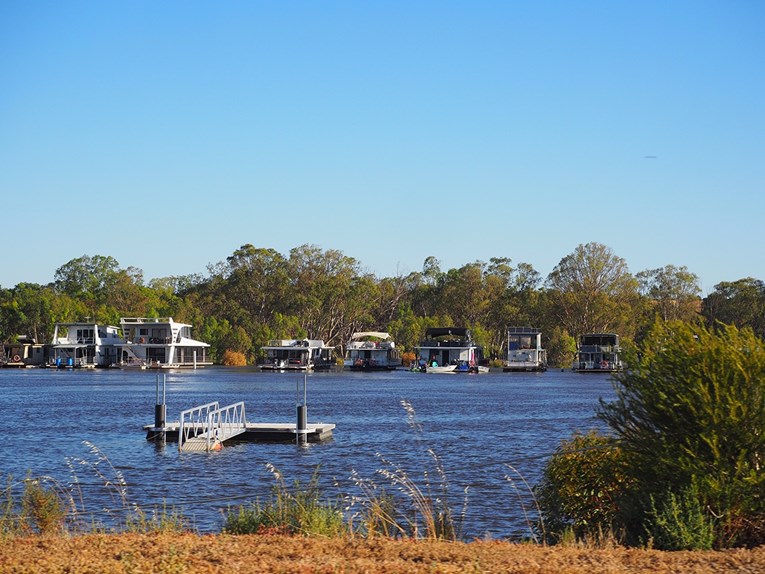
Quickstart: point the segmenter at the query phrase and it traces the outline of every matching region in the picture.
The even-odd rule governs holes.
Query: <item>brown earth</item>
[[[117,534],[62,537],[7,538],[0,540],[0,573],[91,573],[96,574],[119,573],[196,573],[294,573],[307,574],[330,573],[461,573],[465,572],[538,574],[649,573],[653,574],[676,573],[765,573],[765,549],[698,552],[666,552],[625,548],[591,549],[568,547],[552,547],[504,542],[482,542],[460,543],[380,539],[328,539],[249,535],[245,536],[177,534]]]

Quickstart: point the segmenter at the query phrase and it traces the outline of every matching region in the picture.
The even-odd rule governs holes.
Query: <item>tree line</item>
[[[219,362],[226,351],[240,353],[253,363],[259,356],[260,348],[273,338],[318,338],[342,352],[352,332],[374,330],[388,331],[402,350],[414,350],[428,327],[459,326],[470,328],[476,341],[485,347],[487,357],[501,359],[505,356],[507,326],[532,326],[540,328],[551,365],[570,365],[578,335],[594,332],[616,332],[626,344],[641,342],[656,321],[702,322],[710,326],[721,323],[750,328],[761,337],[765,334],[765,282],[749,277],[717,284],[712,293],[702,298],[698,277],[684,266],[668,265],[631,274],[627,262],[602,243],[583,243],[562,259],[545,279],[532,265],[499,256],[443,271],[437,257],[426,257],[421,271],[382,279],[363,270],[361,262],[338,251],[307,244],[295,247],[286,256],[273,249],[244,244],[224,260],[207,267],[207,273],[159,278],[145,283],[142,270],[134,267],[122,268],[112,256],[84,255],[58,267],[50,284],[20,283],[10,288],[0,288],[0,340],[11,341],[21,333],[49,343],[56,322],[90,321],[117,325],[123,316],[157,317],[168,316],[193,325],[195,337],[211,344],[211,358]]]

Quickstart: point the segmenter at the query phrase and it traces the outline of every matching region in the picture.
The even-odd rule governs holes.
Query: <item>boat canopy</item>
[[[470,339],[470,333],[469,329],[461,327],[439,327],[437,328],[428,328],[426,331],[426,339],[448,336],[453,336],[465,339]]]
[[[366,337],[375,337],[381,339],[386,339],[390,338],[390,334],[386,332],[356,332],[351,336],[351,340],[360,339]]]

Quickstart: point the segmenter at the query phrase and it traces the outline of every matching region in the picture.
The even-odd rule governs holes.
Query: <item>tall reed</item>
[[[292,488],[288,487],[281,472],[273,465],[269,463],[265,466],[275,478],[271,499],[264,503],[258,500],[248,505],[240,505],[235,508],[229,508],[224,517],[224,533],[242,534],[270,532],[331,537],[345,535],[349,532],[343,520],[342,513],[337,503],[324,498],[319,487],[319,468],[317,467],[307,486],[302,485],[299,481],[295,481]]]
[[[449,482],[441,460],[433,448],[427,447],[422,454],[427,457],[421,479],[410,475],[403,466],[378,453],[382,466],[375,472],[391,487],[390,491],[372,479],[364,479],[353,469],[350,477],[360,495],[348,495],[346,511],[353,520],[357,519],[362,533],[368,536],[382,535],[445,540],[455,540],[460,537],[467,509],[468,497],[468,487],[464,487],[462,509],[456,514],[450,503]],[[415,409],[409,401],[402,400],[400,404],[406,413],[408,426],[420,439],[424,439],[424,428],[417,419]],[[356,506],[360,507],[361,511],[355,511]]]

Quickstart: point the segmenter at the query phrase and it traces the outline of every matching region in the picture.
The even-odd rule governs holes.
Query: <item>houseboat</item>
[[[351,337],[346,347],[344,363],[344,367],[353,370],[394,370],[402,366],[402,360],[399,352],[389,333],[383,332],[356,332]]]
[[[269,341],[268,345],[260,348],[265,354],[265,360],[258,366],[264,370],[328,370],[333,364],[333,348],[325,345],[324,340],[304,339],[280,339]]]
[[[209,344],[191,338],[191,325],[174,321],[172,317],[164,318],[121,318],[120,323],[124,340],[117,345],[117,358],[115,366],[122,368],[154,368],[161,369],[194,368],[212,365],[209,355]]]
[[[621,371],[623,367],[620,357],[619,335],[611,333],[593,333],[582,335],[579,340],[576,359],[573,365],[573,370],[582,373],[608,373]]]
[[[44,366],[46,357],[46,352],[45,345],[37,343],[36,339],[31,336],[17,336],[15,342],[4,343],[0,349],[0,367],[13,368],[22,368]]]
[[[425,338],[417,348],[418,370],[429,373],[483,373],[488,372],[489,368],[483,365],[483,348],[472,341],[469,329],[456,327],[447,327],[445,328],[430,328],[426,330]]]
[[[508,331],[507,348],[507,360],[503,366],[503,372],[532,371],[547,371],[546,351],[542,348],[541,339],[541,330],[529,327],[509,327]]]
[[[94,322],[74,322],[70,323],[57,323],[54,328],[52,342],[49,348],[48,366],[59,368],[88,368],[107,367],[114,363],[117,357],[117,344],[122,342],[118,327],[98,324]]]

